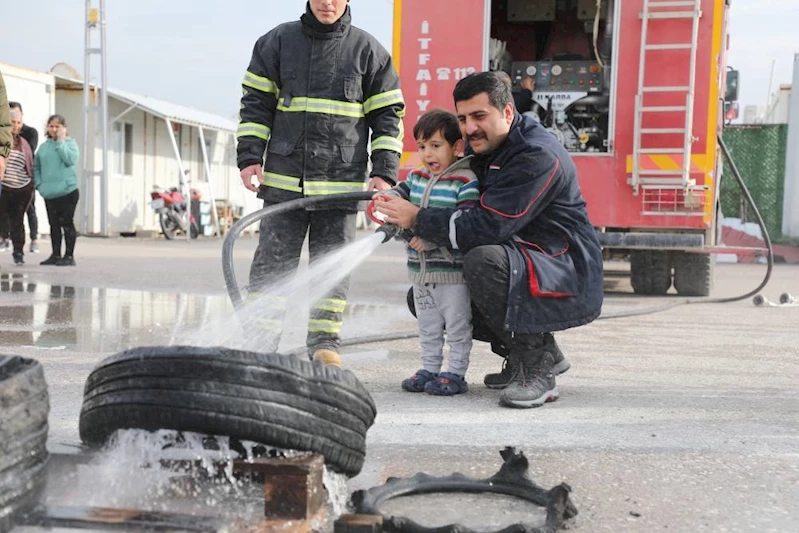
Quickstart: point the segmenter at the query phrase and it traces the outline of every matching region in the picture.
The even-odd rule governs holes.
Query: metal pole
[[[179,181],[179,187],[186,174],[175,135],[173,129],[173,123],[169,118],[165,118],[165,122],[168,130],[171,142],[178,164],[180,174]],[[190,211],[191,206],[190,188],[186,197],[187,204],[186,215],[186,230],[187,240],[190,241],[191,226]]]
[[[782,231],[783,235],[793,238],[799,237],[799,54],[795,54],[794,58],[793,73],[789,112],[787,150],[785,174]]]
[[[89,207],[92,203],[90,199],[92,198],[93,164],[93,149],[89,144],[90,137],[89,130],[91,126],[90,93],[90,71],[91,25],[90,20],[91,0],[86,0],[85,27],[84,62],[83,107],[83,140],[81,149],[84,188],[81,215],[81,233],[88,233],[89,227]]]
[[[211,210],[215,223],[217,234],[217,236],[221,236],[221,230],[218,218],[218,214],[216,210],[215,199],[211,177],[211,169],[206,146],[203,127],[199,127],[199,132],[202,152],[207,178],[209,185],[209,190],[211,202]]]
[[[107,70],[106,37],[106,4],[105,0],[100,0],[100,34],[101,44],[100,48],[101,62],[101,84],[102,88],[101,103],[102,153],[103,162],[101,180],[101,211],[100,215],[101,223],[101,235],[108,235],[108,212],[109,208],[108,177],[108,125],[108,93]]]

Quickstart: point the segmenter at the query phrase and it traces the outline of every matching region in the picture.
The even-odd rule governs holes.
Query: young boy
[[[413,236],[408,247],[408,269],[413,288],[419,332],[423,368],[402,382],[402,388],[409,392],[426,392],[430,394],[449,396],[467,392],[468,387],[465,379],[472,343],[471,307],[470,296],[462,274],[462,256],[459,251],[436,246]],[[395,194],[421,207],[450,207],[467,208],[479,201],[479,191],[476,176],[470,169],[469,158],[457,159],[464,146],[457,118],[451,113],[441,110],[434,110],[424,114],[416,124],[413,131],[424,167],[410,173],[405,181],[398,184],[385,194]],[[441,372],[445,332],[450,349],[448,371]]]

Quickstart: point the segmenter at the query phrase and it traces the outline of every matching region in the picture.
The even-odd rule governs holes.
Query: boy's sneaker
[[[404,391],[420,393],[425,391],[425,386],[429,383],[435,381],[438,376],[438,373],[432,373],[424,369],[420,369],[412,376],[404,380],[401,385]]]
[[[34,240],[35,241],[31,241],[30,248],[30,252],[33,253],[39,253],[39,248],[38,243]]]
[[[23,254],[21,253],[13,253],[13,258],[15,265],[24,265],[24,261]]]
[[[432,395],[441,396],[451,396],[468,392],[468,386],[463,376],[457,374],[446,372],[441,372],[436,380],[428,382],[425,386],[425,392]]]
[[[61,256],[59,255],[52,255],[45,260],[41,262],[40,261],[40,265],[55,265],[61,260]]]
[[[64,256],[55,263],[56,266],[75,266],[76,264],[75,260],[74,260],[73,256]]]

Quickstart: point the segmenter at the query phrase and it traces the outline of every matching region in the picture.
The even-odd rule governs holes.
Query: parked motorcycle
[[[156,185],[151,193],[151,207],[158,214],[160,224],[164,237],[168,240],[174,239],[178,232],[186,234],[186,215],[187,203],[179,189],[174,187],[167,190],[162,189]],[[194,216],[189,214],[188,218],[190,222],[190,236],[193,240],[199,236],[199,226]],[[201,194],[195,189],[191,189],[192,203],[201,201]]]

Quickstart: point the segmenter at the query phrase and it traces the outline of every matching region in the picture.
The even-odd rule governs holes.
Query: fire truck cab
[[[672,287],[683,296],[707,296],[711,290],[714,262],[711,253],[717,237],[719,158],[717,136],[723,127],[727,46],[726,23],[729,0],[437,0],[395,0],[393,51],[407,105],[404,130],[410,131],[420,114],[437,107],[453,110],[452,89],[458,80],[476,71],[500,70],[510,74],[513,92],[520,92],[526,77],[534,82],[532,110],[527,111],[554,135],[573,156],[592,222],[597,226],[606,255],[629,255],[632,287],[637,294],[663,295]],[[414,138],[405,137],[402,165],[405,172],[419,165]]]

